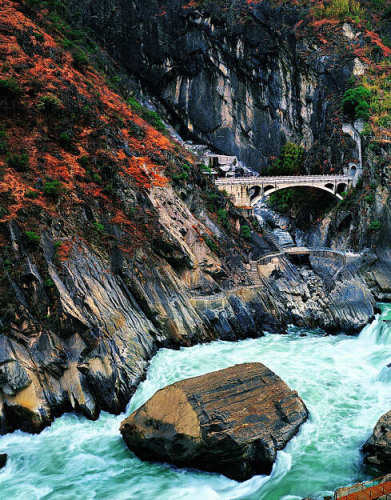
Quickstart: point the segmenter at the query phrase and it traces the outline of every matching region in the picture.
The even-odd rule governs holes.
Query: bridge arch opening
[[[281,193],[288,190],[300,191],[304,192],[320,192],[327,193],[331,196],[327,196],[327,198],[333,198],[335,201],[335,198],[342,199],[341,194],[336,192],[335,191],[334,184],[329,184],[321,186],[314,186],[306,184],[301,185],[297,185],[277,186],[269,186],[268,191],[264,191],[264,195],[267,197],[275,193]],[[254,202],[251,204],[254,205],[259,201],[254,198]],[[345,188],[341,190],[343,192],[347,189]],[[348,186],[345,183],[344,186]],[[304,196],[307,198],[307,195]]]
[[[338,184],[336,192],[340,195],[345,192],[347,191],[348,187],[349,186],[345,183],[341,183],[339,184]]]
[[[250,202],[252,206],[255,206],[259,201],[270,193],[275,190],[275,186],[273,185],[269,185],[262,187],[258,185],[254,185],[256,186],[253,186],[248,190],[250,198]]]
[[[258,185],[254,186],[253,186],[248,189],[248,193],[250,198],[250,201],[252,205],[254,204],[261,199],[262,195],[262,190],[261,186],[256,186]]]
[[[275,188],[275,186],[273,185],[269,185],[264,187],[264,191],[265,195],[272,190],[276,189]]]

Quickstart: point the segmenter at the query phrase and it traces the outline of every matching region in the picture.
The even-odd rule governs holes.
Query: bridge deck
[[[274,176],[276,177],[268,176],[263,177],[261,176],[242,177],[224,178],[219,178],[214,181],[217,185],[240,184],[260,184],[303,183],[307,183],[312,184],[328,182],[338,182],[338,183],[351,181],[353,177],[346,175],[310,175],[306,176]]]

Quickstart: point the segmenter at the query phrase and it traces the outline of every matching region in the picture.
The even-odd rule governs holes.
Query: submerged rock
[[[308,418],[308,410],[298,394],[290,389],[276,374],[260,363],[246,363],[175,383],[160,390],[140,408],[122,422],[120,429],[126,444],[140,459],[166,461],[178,466],[193,467],[212,472],[219,472],[233,479],[243,481],[256,474],[269,474],[278,453],[298,431],[300,426]]]
[[[372,435],[364,445],[362,450],[365,454],[365,462],[374,465],[379,469],[388,471],[391,466],[391,409],[379,419],[375,427]]]

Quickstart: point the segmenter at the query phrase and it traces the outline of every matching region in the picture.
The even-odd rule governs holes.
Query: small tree
[[[294,175],[299,173],[303,165],[304,161],[304,148],[291,142],[288,142],[282,147],[280,156],[273,164],[269,170],[268,175]]]
[[[242,225],[240,229],[240,236],[245,239],[247,240],[251,240],[251,230],[249,226],[247,225]]]
[[[44,96],[41,96],[38,103],[37,107],[40,111],[44,111],[48,113],[52,113],[60,111],[62,108],[62,103],[60,99],[55,95],[50,93]]]
[[[44,183],[43,189],[44,195],[51,198],[56,198],[62,193],[63,189],[63,185],[60,181],[56,180],[51,180],[53,181],[48,181]]]
[[[352,120],[358,119],[369,120],[369,102],[371,95],[371,91],[367,89],[361,85],[360,86],[347,90],[344,94],[342,101],[343,108],[344,114]]]
[[[9,167],[21,172],[25,172],[27,168],[29,163],[29,158],[27,154],[28,153],[23,153],[19,154],[15,153],[11,153],[7,155],[7,162]]]
[[[0,79],[0,96],[11,98],[15,98],[21,95],[22,91],[19,86],[16,80],[12,78],[8,78],[10,79]]]

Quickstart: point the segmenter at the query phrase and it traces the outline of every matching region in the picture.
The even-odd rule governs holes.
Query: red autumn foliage
[[[65,240],[61,242],[61,243],[58,247],[56,252],[59,260],[63,262],[67,261],[72,250],[73,246],[73,241],[69,240]]]
[[[7,148],[14,154],[28,154],[28,166],[22,172],[8,165],[6,153],[0,155],[0,202],[3,208],[0,223],[17,218],[21,209],[37,207],[55,218],[58,210],[71,214],[73,207],[91,199],[98,200],[100,209],[127,234],[132,235],[132,244],[128,247],[134,250],[135,245],[134,238],[143,241],[143,231],[152,231],[152,224],[131,220],[133,215],[126,215],[120,207],[120,203],[105,184],[109,180],[101,175],[100,167],[120,175],[124,181],[137,190],[148,190],[154,187],[165,187],[168,181],[164,173],[168,155],[171,160],[177,156],[177,145],[136,114],[120,96],[107,86],[104,76],[88,65],[81,72],[75,67],[72,54],[62,48],[58,41],[62,36],[56,32],[56,39],[40,27],[40,19],[47,24],[47,14],[43,11],[37,14],[38,22],[29,18],[21,11],[21,4],[12,0],[0,0],[0,57],[5,63],[0,66],[0,80],[15,80],[21,91],[12,113],[16,113],[16,119],[5,117]],[[64,262],[72,249],[73,241],[63,241],[57,252],[60,260]],[[61,187],[57,196],[48,196],[44,189],[45,183],[58,182]],[[63,118],[70,123],[61,140],[56,128]],[[28,39],[32,48],[28,55],[20,42]],[[133,135],[134,125],[144,132],[138,136]],[[88,117],[82,117],[81,109],[87,109]],[[117,140],[109,142],[109,135],[116,136]],[[153,221],[154,213],[145,216]],[[54,106],[56,112],[50,111],[50,105]],[[183,164],[183,151],[179,155]],[[128,243],[121,245],[127,249]],[[45,102],[49,103],[46,110]]]

